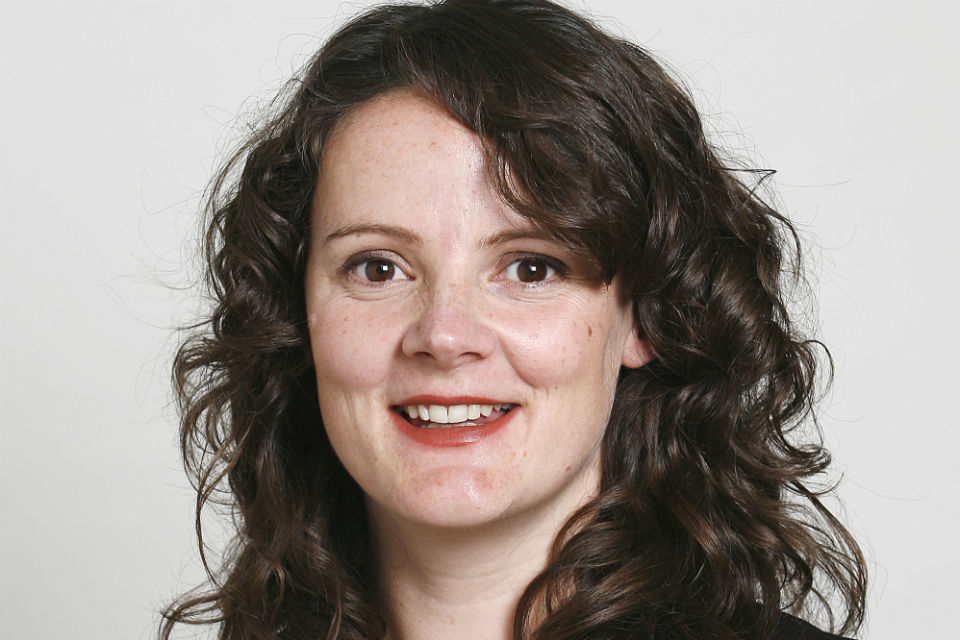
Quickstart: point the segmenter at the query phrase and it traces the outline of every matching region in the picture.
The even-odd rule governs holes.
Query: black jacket
[[[782,614],[771,640],[844,640],[839,636],[822,631],[807,622],[793,616]]]

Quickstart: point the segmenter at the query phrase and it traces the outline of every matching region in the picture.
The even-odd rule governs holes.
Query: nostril
[[[489,355],[494,341],[490,335],[490,331],[463,292],[459,292],[459,301],[446,297],[434,301],[424,310],[421,318],[409,328],[403,339],[401,347],[404,354],[410,357],[417,357],[432,361],[443,367],[454,366]]]

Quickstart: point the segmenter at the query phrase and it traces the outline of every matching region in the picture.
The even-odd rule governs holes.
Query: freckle
[[[592,336],[592,327],[588,325],[588,336]]]

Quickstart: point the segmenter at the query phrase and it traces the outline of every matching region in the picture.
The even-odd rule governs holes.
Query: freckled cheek
[[[319,381],[349,388],[358,389],[379,384],[388,373],[400,340],[400,324],[392,313],[363,313],[349,305],[329,304],[330,311],[325,310],[311,315],[310,331],[311,345]]]
[[[576,372],[588,368],[595,361],[599,364],[602,349],[597,329],[602,322],[594,318],[582,318],[580,313],[555,313],[538,314],[535,318],[517,314],[507,317],[511,320],[500,325],[505,349],[510,357],[513,367],[524,380],[535,386],[558,384]]]

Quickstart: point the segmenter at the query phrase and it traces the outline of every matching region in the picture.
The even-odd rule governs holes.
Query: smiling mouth
[[[418,404],[414,405],[396,406],[391,408],[412,425],[418,428],[429,429],[444,429],[473,426],[479,426],[498,420],[515,408],[515,404],[485,404],[431,405]]]

